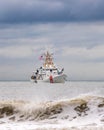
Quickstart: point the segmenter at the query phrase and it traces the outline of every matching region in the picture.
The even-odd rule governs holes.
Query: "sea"
[[[45,83],[41,82],[35,83],[28,81],[0,81],[0,130],[104,130],[104,81],[67,81],[64,83]]]

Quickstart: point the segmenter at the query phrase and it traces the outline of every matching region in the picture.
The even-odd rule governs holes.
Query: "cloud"
[[[82,61],[86,62],[84,61],[89,62],[96,62],[101,61],[99,62],[104,62],[104,45],[99,45],[97,46],[96,46],[92,48],[88,49],[90,48],[80,47],[69,47],[67,46],[62,48],[63,52],[63,55],[67,57],[69,57],[69,59],[73,61],[77,61],[78,63],[78,59],[80,63]]]
[[[20,25],[8,27],[9,28],[0,29],[0,56],[12,58],[20,58],[31,57],[36,50],[37,55],[43,51],[49,49],[56,53],[64,53],[64,55],[69,56],[76,58],[75,60],[80,59],[86,59],[84,60],[91,59],[101,59],[99,60],[103,59],[103,53],[104,45],[103,47],[104,38],[103,33],[104,35],[104,24],[97,23],[93,24],[94,23],[88,24],[67,24],[63,23],[59,24],[53,23],[55,24],[49,24],[27,25],[22,26]],[[42,50],[41,51],[41,52],[38,51]]]
[[[88,1],[82,0],[52,0],[54,1],[46,0],[8,0],[10,1],[5,0],[1,0],[0,3],[0,23],[24,23],[49,22],[62,22],[81,21],[95,21],[104,20],[104,7],[103,9],[104,1],[102,0],[86,0]]]
[[[54,60],[57,65],[60,69],[64,66],[65,72],[70,78],[71,79],[78,79],[82,80],[87,79],[104,79],[104,74],[103,70],[104,62],[104,24],[103,22],[98,22],[96,23],[57,23],[39,24],[35,24],[29,25],[31,24],[17,25],[6,25],[6,27],[1,27],[0,30],[0,78],[1,80],[16,79],[25,79],[29,80],[32,73],[35,68],[39,67],[43,63],[39,60],[39,56],[47,50],[48,50],[54,53]]]
[[[21,58],[19,57],[23,58],[27,57],[32,56],[32,48],[31,48],[27,46],[12,46],[10,47],[0,48],[0,56],[11,58]]]
[[[0,50],[0,57],[3,57],[5,59],[6,58],[10,58],[11,60],[11,58],[16,59],[20,58],[18,59],[25,59],[26,57],[26,59],[30,58],[30,59],[34,57],[34,56],[37,57],[38,56],[39,58],[39,54],[40,56],[42,52],[43,53],[46,49],[47,51],[49,47],[50,51],[52,47],[53,48],[54,47],[50,44],[42,44],[44,45],[38,44],[40,42],[37,42],[38,45],[31,43],[31,45],[27,44],[28,45],[22,44],[23,45],[18,44],[20,45],[16,44],[8,46],[1,47]]]

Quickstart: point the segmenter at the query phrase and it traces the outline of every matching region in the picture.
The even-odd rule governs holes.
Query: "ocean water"
[[[90,81],[68,81],[62,84],[56,84],[44,83],[40,82],[36,84],[28,81],[17,81],[19,82],[13,81],[1,81],[0,84],[0,130],[104,130],[104,82]]]

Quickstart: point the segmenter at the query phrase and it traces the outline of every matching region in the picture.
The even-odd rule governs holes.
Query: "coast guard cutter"
[[[57,68],[53,62],[53,54],[50,54],[47,50],[47,52],[43,54],[43,55],[39,58],[43,60],[43,65],[39,68],[35,70],[35,73],[34,71],[32,77],[31,75],[31,80],[37,83],[39,81],[47,82],[54,83],[64,83],[66,79],[67,75],[66,77],[66,74],[64,74],[64,68],[63,68],[60,70]]]

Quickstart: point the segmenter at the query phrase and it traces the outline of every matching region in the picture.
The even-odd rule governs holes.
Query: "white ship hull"
[[[47,77],[42,80],[37,80],[31,79],[31,82],[36,83],[41,82],[54,83],[65,83],[66,79],[67,76],[64,74],[60,75],[57,75],[53,76],[53,80],[51,82],[50,77]]]
[[[53,80],[51,82],[50,77],[48,77],[45,79],[43,79],[43,82],[56,83],[64,83],[66,79],[67,76],[64,74],[60,75],[57,75],[53,76]]]

